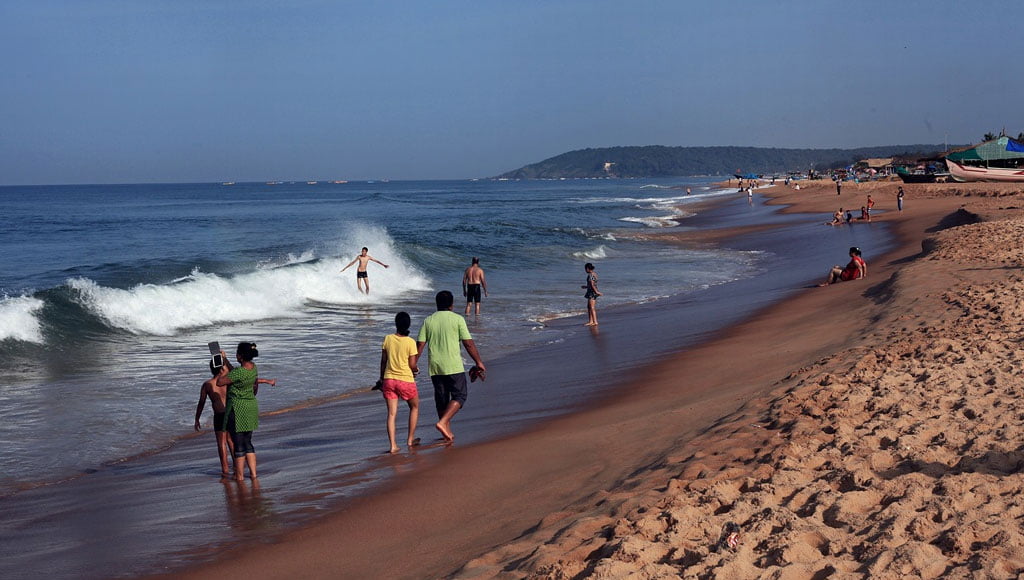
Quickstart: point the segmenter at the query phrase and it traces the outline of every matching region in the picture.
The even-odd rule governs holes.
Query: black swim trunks
[[[467,302],[474,302],[479,303],[481,300],[481,284],[467,284],[467,289],[466,294]]]
[[[362,278],[368,278],[368,273],[365,271],[357,271],[357,279]]]
[[[219,413],[215,412],[213,418],[213,427],[215,432],[220,432],[225,431],[225,413],[223,412]]]

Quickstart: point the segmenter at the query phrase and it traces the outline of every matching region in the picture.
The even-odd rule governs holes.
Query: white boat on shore
[[[1024,168],[1006,168],[973,166],[961,164],[951,160],[947,159],[946,162],[951,175],[956,181],[963,182],[1024,182]]]
[[[973,147],[946,154],[946,163],[953,179],[962,182],[1024,182],[1024,144],[1006,136],[1002,136],[996,139],[990,140]]]

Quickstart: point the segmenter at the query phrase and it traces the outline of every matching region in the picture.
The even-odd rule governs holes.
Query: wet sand
[[[1024,257],[1018,248],[1023,227],[1021,187],[987,184],[907,185],[906,212],[895,212],[895,183],[847,185],[841,198],[858,208],[869,191],[877,201],[875,219],[892,224],[900,242],[892,252],[869,261],[868,279],[804,291],[699,345],[643,369],[614,396],[588,409],[550,421],[529,432],[480,445],[451,449],[442,460],[400,479],[375,495],[345,504],[340,511],[268,545],[233,550],[183,576],[209,579],[225,573],[258,577],[541,577],[754,577],[805,578],[838,572],[871,577],[1008,576],[1023,570],[1020,530],[1024,420],[1018,404],[1023,357],[1016,352]],[[829,214],[838,206],[833,184],[826,182],[792,191],[779,186],[770,193],[792,210]],[[724,544],[734,530],[736,547]]]

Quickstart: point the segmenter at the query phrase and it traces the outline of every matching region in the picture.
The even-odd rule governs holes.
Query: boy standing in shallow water
[[[200,397],[196,410],[194,427],[195,431],[201,431],[200,418],[205,406],[206,398],[210,399],[214,415],[213,424],[221,467],[221,478],[229,478],[229,458],[233,452],[233,446],[224,425],[225,405],[227,387],[218,385],[216,380],[220,377],[226,376],[228,370],[226,366],[214,367],[212,359],[209,365],[213,378],[204,382],[201,388]]]
[[[379,386],[387,407],[387,418],[386,427],[390,445],[389,453],[393,454],[401,451],[396,442],[396,422],[399,399],[406,400],[410,410],[407,444],[410,448],[418,445],[420,440],[414,436],[418,419],[419,397],[414,375],[418,372],[417,362],[418,352],[416,343],[410,336],[411,317],[405,312],[400,312],[395,316],[396,333],[387,335],[382,345]]]

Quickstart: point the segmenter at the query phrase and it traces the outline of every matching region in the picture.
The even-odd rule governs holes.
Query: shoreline
[[[543,424],[530,432],[466,448],[453,449],[442,465],[431,466],[370,497],[339,507],[339,512],[286,535],[273,545],[225,554],[222,559],[180,574],[200,578],[243,569],[262,578],[290,575],[388,575],[394,577],[444,576],[461,569],[460,575],[485,577],[503,574],[515,548],[526,554],[546,546],[552,532],[583,526],[594,534],[615,521],[615,510],[603,518],[587,514],[622,487],[631,475],[680,460],[670,450],[684,446],[750,401],[771,391],[778,381],[810,363],[848,348],[855,340],[851,335],[868,327],[870,304],[859,295],[866,285],[853,284],[803,292],[724,331],[700,345],[643,369],[629,387],[631,394]],[[964,200],[951,197],[922,201],[920,208],[908,187],[908,210],[901,219],[893,219],[894,211],[878,216],[896,224],[897,248],[872,262],[868,284],[883,283],[917,254],[928,229],[961,207]],[[835,199],[803,188],[798,192],[759,189],[758,193],[772,196],[774,203],[793,204],[784,211],[816,212],[835,204]],[[461,495],[432,504],[416,497],[418,490],[466,486]],[[516,570],[516,578],[573,557],[569,549],[556,560]],[[855,307],[856,330],[835,306],[847,301],[863,303]],[[360,547],[355,554],[334,549],[339,542]],[[681,392],[677,385],[679,376],[697,377]],[[520,497],[524,486],[530,489],[530,506],[524,506]],[[588,553],[607,540],[597,533]],[[750,354],[746,360],[736,360],[736,351]],[[889,204],[879,198],[877,210]],[[444,543],[442,554],[432,550]],[[882,185],[895,190],[895,182]]]

